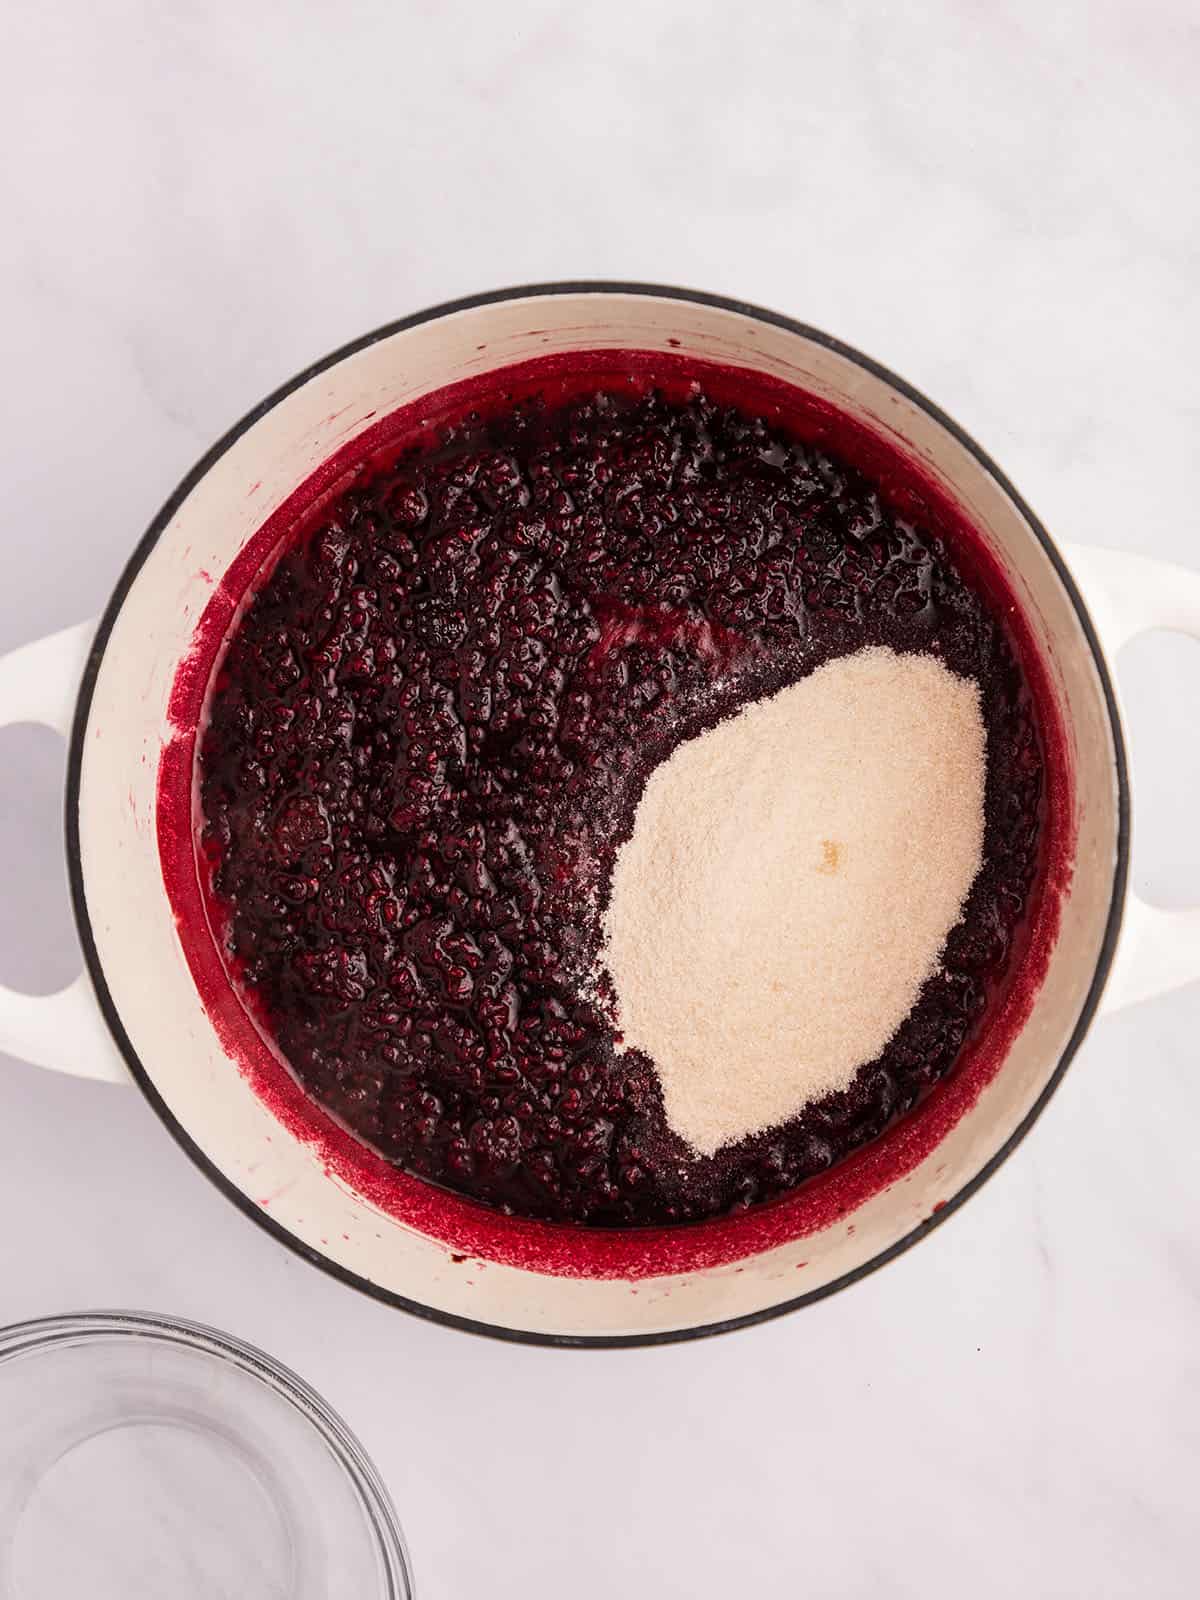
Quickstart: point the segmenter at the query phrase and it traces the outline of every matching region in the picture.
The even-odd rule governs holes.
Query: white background
[[[757,300],[824,327],[885,361],[950,410],[999,460],[1057,535],[1198,563],[1200,24],[1189,0],[1066,4],[626,4],[130,5],[15,1],[0,26],[3,649],[97,612],[143,527],[184,470],[249,405],[312,359],[376,324],[450,296],[520,281],[603,275],[687,284]],[[729,1338],[649,1352],[567,1353],[503,1346],[427,1325],[356,1296],[289,1255],[206,1185],[133,1090],[96,1086],[0,1060],[0,1321],[114,1304],[192,1315],[259,1342],[320,1387],[373,1452],[399,1506],[426,1597],[793,1595],[872,1597],[1194,1595],[1200,1458],[1200,986],[1098,1025],[1031,1139],[963,1213],[897,1264],[816,1309]],[[1133,646],[1122,663],[1139,783],[1136,882],[1161,901],[1200,901],[1198,650],[1160,635]],[[63,887],[58,816],[63,752],[47,733],[0,734],[0,981],[48,991],[79,966]]]

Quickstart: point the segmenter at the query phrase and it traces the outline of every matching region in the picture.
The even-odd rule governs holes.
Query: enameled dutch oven
[[[1157,912],[1127,893],[1131,799],[1110,658],[1128,636],[1154,626],[1200,633],[1200,575],[1114,552],[1056,546],[1003,474],[960,428],[909,385],[838,341],[783,316],[710,295],[642,285],[579,282],[508,290],[443,305],[389,325],[320,361],[252,410],[190,472],[139,543],[102,618],[18,649],[0,664],[0,722],[43,721],[70,739],[65,822],[70,880],[87,971],[67,990],[45,998],[0,991],[0,1048],[52,1068],[138,1084],[181,1146],[224,1192],[271,1233],[331,1273],[387,1302],[466,1329],[555,1344],[643,1344],[723,1331],[812,1302],[895,1257],[963,1203],[1031,1128],[1099,1010],[1200,976],[1200,912]],[[240,598],[259,571],[298,491],[390,414],[450,385],[532,358],[627,349],[693,357],[793,385],[905,458],[970,527],[1002,583],[1043,683],[1043,717],[1056,725],[1054,882],[1043,886],[1040,932],[1005,1004],[968,1061],[895,1130],[794,1195],[736,1217],[676,1229],[585,1230],[506,1218],[390,1169],[307,1103],[239,1004],[207,928],[193,850],[191,756],[208,671]]]

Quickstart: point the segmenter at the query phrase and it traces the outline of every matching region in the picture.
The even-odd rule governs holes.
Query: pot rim
[[[1128,764],[1116,694],[1100,641],[1070,571],[1046,529],[994,461],[959,424],[915,387],[869,356],[804,322],[745,301],[692,289],[650,283],[607,280],[571,280],[508,287],[443,302],[380,326],[309,365],[254,406],[201,457],[166,500],[135,547],[101,617],[83,673],[69,741],[65,796],[65,839],[70,896],[86,966],[102,1014],[134,1080],[175,1141],[222,1194],[275,1239],[334,1278],[386,1304],[439,1324],[509,1342],[565,1348],[629,1348],[677,1343],[729,1332],[779,1317],[845,1289],[900,1256],[955,1213],[992,1176],[1026,1136],[1057,1089],[1094,1019],[1117,947],[1127,890],[1131,820]],[[258,421],[309,380],[364,349],[405,330],[463,311],[515,300],[570,294],[640,295],[694,303],[728,311],[792,332],[851,362],[890,385],[945,429],[1012,500],[1046,553],[1076,612],[1099,676],[1113,739],[1117,785],[1117,848],[1112,892],[1097,964],[1076,1026],[1037,1100],[1008,1139],[940,1209],[886,1249],[823,1286],[747,1314],[689,1328],[641,1334],[601,1335],[558,1334],[511,1328],[442,1311],[389,1290],[336,1263],[292,1233],[255,1203],[209,1159],[167,1106],[128,1037],[108,987],[92,929],[82,867],[79,818],[83,750],[96,679],[114,625],[128,593],[166,526],[209,469]]]

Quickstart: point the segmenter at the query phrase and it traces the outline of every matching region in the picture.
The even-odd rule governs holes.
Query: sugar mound
[[[661,1081],[668,1124],[700,1155],[787,1120],[811,1101],[846,1087],[894,1036],[933,971],[981,865],[987,741],[976,686],[931,657],[871,647],[828,662],[804,679],[681,745],[652,773],[637,810],[633,833],[617,855],[606,916],[603,958],[614,984],[623,1045],[649,1055]]]

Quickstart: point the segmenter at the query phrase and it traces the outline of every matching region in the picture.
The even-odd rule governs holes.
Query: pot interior
[[[667,1336],[755,1315],[827,1289],[892,1251],[975,1181],[1036,1110],[1085,1013],[1108,936],[1121,830],[1116,751],[1104,680],[1074,596],[1023,508],[954,429],[890,378],[819,335],[736,306],[654,292],[597,289],[525,294],[448,309],[384,333],[304,377],[234,431],[169,504],[141,545],[105,622],[107,636],[82,734],[78,842],[97,984],[146,1088],[170,1124],[246,1207],[324,1263],[391,1298],[500,1330],[569,1339]],[[957,1068],[934,1110],[922,1109],[856,1157],[851,1174],[737,1218],[672,1230],[580,1230],[506,1219],[392,1171],[307,1103],[235,999],[206,926],[192,848],[192,754],[208,673],[241,598],[291,520],[300,486],[327,486],[394,412],[518,363],[602,350],[704,360],[796,387],[845,418],[865,443],[901,454],[972,530],[998,593],[1007,596],[1052,729],[1051,851],[1028,968],[991,1021],[969,1072]]]

